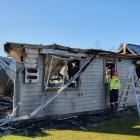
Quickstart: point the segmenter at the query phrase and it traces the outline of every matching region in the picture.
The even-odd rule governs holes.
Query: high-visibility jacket
[[[109,90],[116,89],[120,89],[121,87],[121,85],[120,80],[116,77],[114,75],[110,81],[109,86]]]

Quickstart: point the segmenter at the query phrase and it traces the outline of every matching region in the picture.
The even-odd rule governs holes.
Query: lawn
[[[88,123],[87,124],[88,131],[78,130],[56,130],[56,129],[37,131],[39,132],[32,132],[32,135],[30,135],[26,132],[18,134],[0,137],[0,140],[29,140],[33,139],[38,140],[140,140],[140,120],[136,114],[130,114],[126,116],[128,117],[115,118],[111,120],[96,124],[92,124]]]

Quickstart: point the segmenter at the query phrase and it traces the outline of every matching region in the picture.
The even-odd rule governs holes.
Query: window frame
[[[51,91],[61,88],[64,84],[65,86],[64,79],[63,80],[63,84],[61,86],[55,87],[48,87],[49,80],[50,76],[49,78],[51,71],[52,67],[50,63],[54,63],[52,62],[48,62],[50,61],[48,60],[47,64],[45,59],[45,61],[45,69],[44,67],[45,70],[44,83],[45,90],[50,91]],[[79,62],[79,67],[78,71],[79,71],[81,66],[81,62],[80,59],[74,58],[72,58],[68,59],[70,58],[65,58],[58,56],[52,55],[48,55],[48,59],[50,59],[51,56],[51,61],[54,61],[52,60],[57,59],[58,61],[58,59],[67,61],[67,65],[68,65],[68,61],[71,60],[78,60]],[[80,86],[81,80],[79,76],[78,81],[78,86],[74,87],[69,87],[69,85],[66,89],[66,91],[73,90],[74,90],[74,91],[78,89],[78,91]],[[47,86],[46,84],[45,80],[46,82],[46,74],[47,76]],[[47,71],[46,69],[47,67],[48,69]],[[46,58],[47,60],[47,55]],[[65,75],[66,77],[66,74]]]

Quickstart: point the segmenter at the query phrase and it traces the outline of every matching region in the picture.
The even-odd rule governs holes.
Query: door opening
[[[115,71],[115,62],[106,62],[105,67],[105,82],[107,82],[108,83],[112,77],[113,72]]]
[[[136,73],[138,77],[139,82],[140,80],[140,64],[136,64]]]
[[[112,77],[113,72],[116,71],[116,61],[112,61],[114,60],[110,61],[112,60],[105,60],[104,63],[104,86],[105,100],[105,104],[108,108],[109,104],[108,105],[109,101],[109,94],[110,96],[109,91],[109,84]]]

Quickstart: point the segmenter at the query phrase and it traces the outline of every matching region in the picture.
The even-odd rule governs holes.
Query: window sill
[[[75,88],[71,87],[67,87],[64,91],[79,91],[79,87],[73,87]],[[60,87],[54,87],[52,88],[48,88],[45,90],[50,91],[56,91],[60,89]]]

